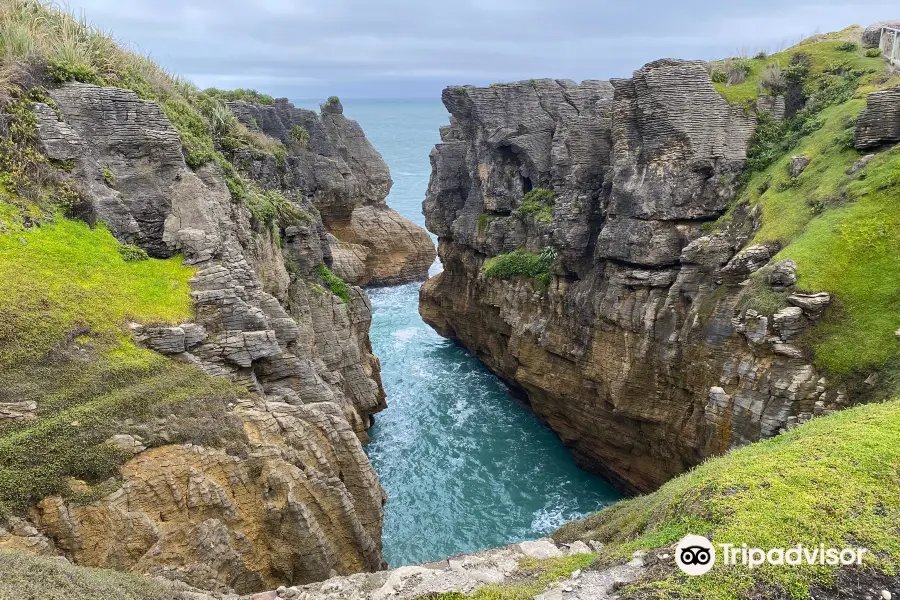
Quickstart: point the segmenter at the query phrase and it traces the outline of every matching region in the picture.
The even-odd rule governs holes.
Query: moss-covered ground
[[[243,441],[239,426],[224,414],[225,403],[241,393],[225,380],[208,377],[195,368],[133,345],[124,326],[129,322],[174,324],[192,317],[188,280],[194,272],[179,259],[127,261],[121,254],[122,247],[105,228],[60,218],[25,230],[8,205],[0,204],[4,234],[0,234],[0,283],[3,301],[0,305],[0,402],[37,402],[37,419],[0,426],[0,516],[23,512],[35,502],[50,494],[70,494],[69,477],[85,481],[99,494],[113,486],[120,465],[127,457],[116,447],[104,442],[116,433],[139,433],[152,445],[166,442],[157,431],[148,430],[145,424],[173,413],[181,416],[163,435],[173,442],[192,441],[235,447]]]
[[[557,541],[596,540],[608,544],[600,558],[601,563],[625,559],[635,550],[668,547],[688,533],[707,536],[714,544],[727,543],[763,548],[796,546],[867,547],[864,568],[900,575],[900,443],[900,397],[888,402],[863,406],[817,419],[770,440],[754,444],[707,462],[662,486],[657,492],[618,503],[585,519],[565,525],[553,535]],[[704,577],[688,577],[673,569],[666,579],[638,583],[632,592],[643,597],[717,599],[748,598],[754,589],[771,589],[793,598],[808,598],[810,585],[827,585],[834,580],[836,566],[763,566],[752,570],[718,564]]]

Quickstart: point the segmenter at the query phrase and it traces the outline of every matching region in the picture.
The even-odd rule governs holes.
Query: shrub
[[[858,45],[851,41],[846,41],[837,46],[838,50],[846,52],[854,52],[858,49]]]
[[[331,271],[326,265],[322,264],[319,268],[319,274],[328,289],[335,295],[345,304],[349,303],[350,299],[350,290],[348,284],[342,279]]]
[[[871,48],[866,50],[865,56],[871,58],[877,58],[882,56],[882,50],[879,48]]]
[[[335,95],[331,95],[326,101],[330,104],[336,104],[340,103],[340,100],[338,96]]]
[[[768,55],[766,51],[767,50],[761,50],[755,55],[753,56],[754,60],[764,60],[766,59]]]
[[[112,188],[115,184],[115,179],[113,173],[109,167],[105,167],[102,172],[102,175],[105,182]]]
[[[727,83],[728,77],[724,70],[720,69],[714,69],[711,74],[711,78],[714,83]]]
[[[223,90],[213,87],[204,90],[204,94],[227,101],[241,101],[264,105],[270,105],[274,104],[274,98],[270,95],[261,93],[254,89],[246,89],[240,88],[233,90]]]
[[[538,254],[519,249],[507,254],[501,254],[486,261],[482,269],[484,274],[488,278],[508,279],[519,276],[528,277],[533,279],[544,285],[549,285],[551,278],[551,270],[556,257],[556,251],[552,247],[548,247]]]
[[[294,125],[290,132],[291,138],[296,142],[303,148],[307,148],[309,144],[310,138],[309,132],[303,127],[299,125]]]
[[[129,244],[126,244],[119,247],[118,251],[125,262],[138,262],[150,259],[149,258],[149,254],[141,248],[137,246]]]
[[[774,63],[767,66],[761,75],[760,82],[760,87],[773,95],[783,94],[787,88],[787,80],[783,71],[778,63]]]
[[[740,58],[727,59],[725,63],[726,81],[727,85],[736,85],[743,82],[751,71],[750,63],[746,59]]]
[[[51,61],[48,65],[48,75],[55,83],[63,83],[72,81],[100,85],[104,83],[94,68],[88,65],[80,64],[65,63],[57,61]]]

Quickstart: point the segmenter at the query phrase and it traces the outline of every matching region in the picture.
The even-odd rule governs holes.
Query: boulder
[[[888,89],[869,93],[866,98],[867,106],[861,113],[856,124],[854,144],[858,150],[865,150],[900,141],[900,85]]]
[[[792,178],[798,177],[806,168],[811,163],[811,159],[805,156],[800,155],[791,157],[790,162],[788,166],[789,174]]]

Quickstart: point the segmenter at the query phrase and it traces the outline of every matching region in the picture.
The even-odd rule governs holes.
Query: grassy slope
[[[861,172],[851,175],[846,172],[862,155],[850,146],[854,121],[864,107],[866,93],[899,83],[897,78],[887,78],[883,59],[863,57],[860,50],[839,51],[839,40],[803,44],[763,60],[751,60],[756,66],[747,81],[737,86],[716,85],[722,94],[731,101],[740,102],[756,92],[760,65],[773,60],[785,64],[794,52],[804,52],[812,59],[807,88],[815,89],[819,82],[829,78],[836,67],[870,73],[859,80],[860,86],[850,100],[827,107],[808,121],[818,126],[764,170],[753,173],[736,204],[746,203],[760,207],[762,226],[751,243],[778,242],[783,248],[776,260],[790,258],[798,263],[798,290],[827,291],[835,296],[835,306],[808,342],[815,351],[817,365],[833,376],[864,375],[878,369],[895,368],[900,358],[900,339],[894,333],[900,326],[900,216],[895,203],[900,191],[898,149],[882,153]],[[791,156],[805,155],[813,161],[796,180],[787,173]]]
[[[64,219],[25,231],[14,219],[0,220],[7,233],[0,235],[0,273],[4,300],[0,308],[0,401],[37,401],[39,420],[0,427],[0,515],[21,511],[48,494],[70,494],[68,476],[99,485],[84,500],[109,490],[125,456],[115,447],[103,444],[111,435],[124,432],[143,433],[150,443],[162,443],[140,427],[140,423],[173,413],[183,416],[182,422],[170,432],[174,441],[196,440],[225,446],[240,441],[240,433],[224,415],[223,403],[239,393],[228,382],[203,375],[199,370],[133,345],[123,327],[126,322],[176,323],[192,316],[188,284],[193,269],[182,265],[180,258],[126,262],[119,253],[120,245],[102,225],[92,230],[85,224]]]
[[[669,482],[654,493],[618,503],[583,520],[567,524],[553,535],[558,541],[597,540],[610,544],[604,553],[607,559],[619,559],[638,549],[652,549],[672,545],[687,533],[706,535],[715,543],[746,543],[751,547],[771,548],[796,545],[863,546],[871,550],[865,566],[900,575],[900,480],[900,398],[889,402],[863,406],[815,420],[771,440],[757,443],[708,462]],[[639,583],[638,589],[665,597],[698,598],[746,598],[755,585],[768,584],[796,598],[807,597],[810,584],[830,582],[835,567],[761,567],[750,572],[741,568],[724,568],[719,564],[705,577],[688,577],[673,571],[666,580]]]

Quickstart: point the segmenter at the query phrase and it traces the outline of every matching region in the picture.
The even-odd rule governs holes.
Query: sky
[[[316,0],[70,0],[65,6],[120,40],[202,87],[253,88],[280,98],[323,98],[333,94],[346,98],[438,98],[445,85],[484,84],[548,77],[578,80],[626,77],[643,64],[662,57],[708,59],[782,49],[814,33],[839,30],[854,23],[863,25],[900,16],[897,0],[705,0],[555,0]]]

